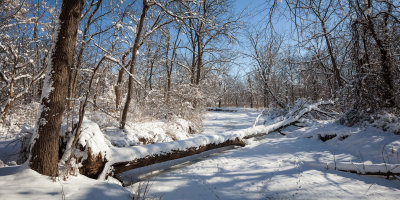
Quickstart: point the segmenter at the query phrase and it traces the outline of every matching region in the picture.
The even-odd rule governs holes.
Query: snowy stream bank
[[[374,163],[383,163],[383,159],[388,163],[399,164],[400,158],[398,152],[400,145],[400,137],[374,128],[351,128],[340,125],[332,121],[308,121],[307,127],[301,128],[291,126],[283,130],[285,137],[275,132],[267,136],[248,140],[246,147],[226,151],[220,154],[169,170],[165,170],[160,173],[150,174],[142,181],[127,187],[131,190],[136,191],[138,187],[148,183],[150,187],[149,197],[171,199],[357,199],[397,199],[400,194],[400,180],[389,180],[382,176],[366,176],[313,166],[309,163],[322,164],[335,162],[346,163],[362,163],[366,165]],[[222,126],[232,131],[251,126],[257,116],[257,112],[246,111],[248,112],[209,112],[205,121],[205,134],[213,135],[222,131]],[[322,142],[317,135],[337,135],[333,139]],[[345,134],[347,139],[342,139]],[[217,128],[218,123],[221,127]]]
[[[0,168],[0,199],[131,199],[138,187],[148,184],[149,188],[148,197],[165,199],[309,199],[397,199],[400,194],[400,180],[389,180],[381,176],[367,176],[327,169],[321,166],[330,163],[355,163],[364,165],[383,164],[400,164],[400,136],[373,128],[357,127],[350,128],[338,124],[333,121],[304,121],[306,127],[302,128],[290,126],[281,131],[287,136],[274,132],[264,137],[249,139],[245,147],[234,149],[222,149],[223,153],[217,153],[220,149],[180,160],[127,172],[123,180],[137,182],[127,187],[123,187],[115,180],[111,178],[106,181],[90,179],[81,175],[71,177],[66,180],[58,179],[54,181],[33,171],[16,166]],[[208,112],[205,119],[203,135],[211,137],[229,131],[233,132],[251,127],[260,112],[252,110],[240,110],[236,112]],[[327,135],[337,135],[323,143],[319,138]]]

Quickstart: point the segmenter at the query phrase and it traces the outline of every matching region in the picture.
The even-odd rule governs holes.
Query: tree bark
[[[121,96],[121,88],[120,88],[122,83],[123,77],[123,70],[121,67],[118,72],[118,76],[117,83],[114,87],[115,93],[115,104],[117,111],[119,108]]]
[[[42,93],[40,116],[37,122],[35,133],[32,143],[31,156],[29,163],[30,167],[41,174],[54,177],[58,175],[59,147],[59,134],[62,121],[62,116],[66,106],[68,91],[68,81],[70,68],[73,64],[74,50],[76,40],[77,30],[84,5],[84,0],[63,0],[61,9],[61,13],[59,17],[59,28],[55,42],[54,51],[51,56],[50,65],[47,71]]]
[[[324,36],[328,50],[329,54],[331,60],[334,73],[335,78],[337,82],[339,88],[341,88],[343,85],[342,78],[341,80],[340,72],[337,65],[335,55],[334,57],[333,49],[331,45],[330,39],[329,39],[325,24],[323,20],[321,20],[321,24],[323,31]]]
[[[265,109],[268,105],[267,104],[267,98],[268,92],[267,88],[268,88],[266,80],[264,80],[263,91],[263,106]]]
[[[195,84],[198,85],[200,84],[201,74],[201,70],[203,66],[202,60],[203,50],[203,41],[202,36],[203,26],[204,26],[203,22],[200,22],[199,29],[196,34],[197,40],[197,71],[196,75]],[[204,4],[204,13],[206,12],[205,5],[205,1]]]
[[[145,18],[146,16],[147,11],[149,7],[148,3],[144,0],[143,2],[143,6],[138,28],[135,39],[133,48],[132,49],[132,54],[130,66],[130,74],[133,75],[136,62],[136,58],[138,50],[140,46],[141,37]],[[127,116],[128,113],[131,100],[134,91],[134,81],[132,76],[129,76],[128,83],[128,92],[122,114],[120,124],[120,129],[124,129],[125,127]]]

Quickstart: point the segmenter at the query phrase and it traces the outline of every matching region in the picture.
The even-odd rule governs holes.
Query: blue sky
[[[267,18],[269,10],[269,4],[274,0],[235,0],[234,4],[234,8],[236,13],[240,13],[242,10],[246,9],[247,16],[242,20],[247,27],[245,29],[242,34],[238,35],[238,39],[242,42],[239,44],[235,44],[234,48],[244,53],[248,53],[247,39],[245,33],[246,30],[266,30],[266,25],[269,19]],[[278,17],[273,22],[274,29],[279,35],[288,37],[285,41],[289,41],[288,44],[290,43],[290,37],[291,23],[281,14],[277,13],[274,17]],[[252,62],[251,60],[245,57],[240,57],[237,61],[240,65],[232,66],[233,72],[231,73],[241,76],[245,76],[245,74],[253,69]],[[283,13],[286,11],[282,11]]]

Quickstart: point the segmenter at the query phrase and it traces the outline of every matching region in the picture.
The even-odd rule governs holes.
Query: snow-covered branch
[[[398,164],[389,164],[385,163],[377,164],[357,163],[349,162],[336,162],[322,163],[308,162],[304,162],[304,165],[319,168],[323,168],[329,170],[335,170],[348,172],[366,175],[386,175],[384,176],[393,175],[400,175],[400,165]]]
[[[144,86],[140,81],[136,79],[134,75],[130,73],[128,69],[123,65],[121,61],[111,56],[107,55],[105,55],[105,59],[106,59],[117,64],[120,67],[131,77],[132,77],[135,82],[140,86],[143,88],[144,88]]]

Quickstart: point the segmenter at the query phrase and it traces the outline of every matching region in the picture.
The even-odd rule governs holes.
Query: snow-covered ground
[[[400,159],[398,152],[400,141],[400,136],[395,135],[372,128],[350,128],[339,125],[332,121],[323,122],[310,122],[312,126],[299,129],[292,127],[287,128],[284,132],[288,136],[282,136],[277,133],[273,133],[261,139],[250,140],[248,145],[243,148],[234,149],[214,157],[210,157],[201,161],[155,176],[151,176],[147,181],[142,181],[141,186],[148,182],[151,187],[149,196],[156,198],[169,199],[358,199],[398,199],[400,192],[400,180],[388,180],[383,177],[375,176],[366,176],[314,167],[310,163],[319,164],[329,162],[386,163],[399,163]],[[244,113],[210,112],[205,123],[205,133],[210,134],[224,131],[218,124],[228,129],[238,129],[253,125],[257,112],[250,112]],[[323,142],[318,139],[318,134],[325,135],[338,135],[331,140]],[[129,186],[133,191],[137,190],[139,183]],[[350,135],[345,140],[341,141],[341,135]]]
[[[225,133],[223,132],[238,130],[248,128],[254,125],[254,123],[261,111],[258,111],[250,109],[238,109],[230,108],[230,110],[237,110],[237,112],[216,112],[212,111],[207,113],[203,122],[203,134],[214,135],[218,133]]]
[[[66,180],[59,178],[54,179],[41,175],[30,169],[25,169],[22,167],[15,166],[13,167],[8,167],[0,168],[0,199],[20,200],[21,199],[48,200],[52,199],[87,200],[93,199],[98,200],[127,200],[132,199],[133,195],[127,190],[117,183],[111,181],[104,181],[91,179],[81,175],[75,176],[71,176]]]
[[[357,199],[397,199],[400,194],[400,180],[389,180],[381,176],[367,176],[332,170],[328,170],[322,167],[326,163],[336,163],[395,164],[400,164],[400,136],[373,128],[351,128],[342,126],[332,121],[305,121],[306,128],[299,128],[291,126],[282,131],[286,136],[274,132],[263,138],[249,139],[246,147],[227,150],[222,153],[201,159],[197,157],[195,162],[186,163],[168,170],[156,172],[143,181],[125,188],[111,180],[106,181],[89,179],[81,175],[69,177],[66,181],[61,178],[53,180],[23,167],[14,166],[4,167],[0,161],[0,199],[131,199],[138,187],[150,186],[148,197],[167,199]],[[203,134],[210,136],[252,127],[260,111],[239,108],[238,112],[208,112],[204,121],[204,127]],[[0,151],[8,149],[5,145],[11,138],[4,136],[0,142]],[[333,139],[323,142],[317,136],[336,135]],[[6,160],[1,156],[6,165],[12,159]],[[263,124],[261,119],[258,124]]]

